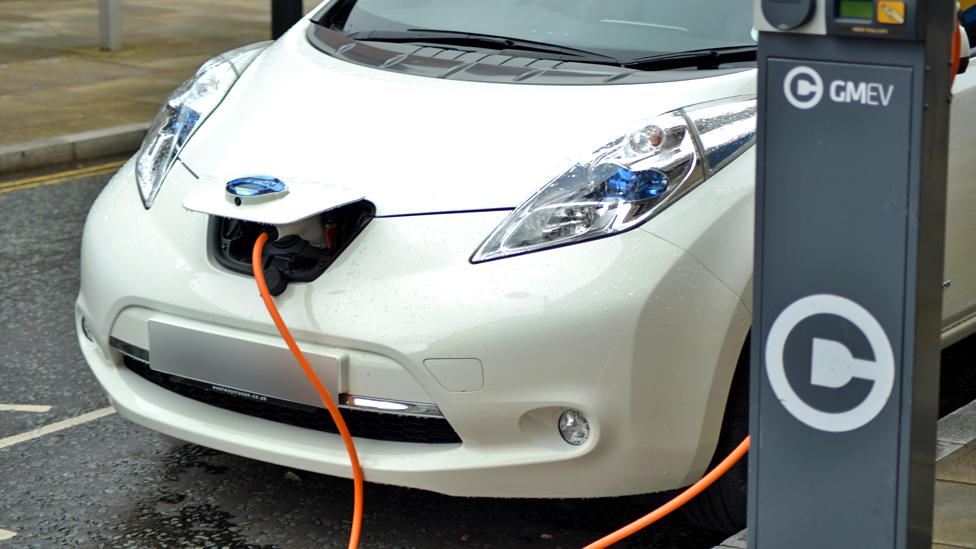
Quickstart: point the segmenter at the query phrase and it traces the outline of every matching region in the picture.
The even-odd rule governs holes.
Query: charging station
[[[751,375],[749,543],[752,548],[930,547],[931,541],[940,341],[952,35],[955,28],[956,2],[949,0],[756,0],[756,26],[759,31],[759,112],[758,116],[754,314]]]

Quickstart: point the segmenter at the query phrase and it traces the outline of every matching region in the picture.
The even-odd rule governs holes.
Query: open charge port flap
[[[296,223],[280,226],[268,225],[254,222],[215,216],[211,216],[209,241],[215,258],[220,265],[232,271],[252,276],[251,255],[255,241],[262,232],[269,232],[269,241],[265,246],[263,256],[264,272],[270,293],[276,296],[281,294],[290,282],[310,282],[319,277],[358,235],[375,216],[375,206],[367,201],[361,200],[316,215]]]

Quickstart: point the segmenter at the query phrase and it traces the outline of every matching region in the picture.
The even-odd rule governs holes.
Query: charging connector
[[[276,226],[238,219],[211,217],[210,241],[211,255],[218,264],[231,271],[248,275],[252,274],[251,253],[258,236],[264,233],[268,235],[269,244],[265,248],[262,263],[271,295],[280,296],[291,282],[312,282],[324,273],[340,255],[368,225],[375,215],[375,208],[369,201],[358,201],[305,219],[291,224]]]

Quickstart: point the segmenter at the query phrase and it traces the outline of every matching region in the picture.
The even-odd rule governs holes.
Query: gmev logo
[[[835,433],[853,431],[871,422],[884,408],[888,402],[894,386],[896,371],[894,352],[886,332],[876,318],[862,306],[844,297],[826,294],[817,294],[797,300],[782,311],[773,324],[767,337],[765,356],[766,375],[771,388],[784,408],[799,421],[815,429]],[[869,343],[874,358],[868,360],[855,358],[848,347],[842,342],[814,337],[810,340],[811,349],[808,381],[810,386],[834,389],[844,387],[855,378],[871,381],[872,386],[869,392],[858,405],[846,411],[830,412],[816,408],[803,398],[804,386],[793,387],[787,376],[787,369],[803,366],[798,364],[786,364],[785,353],[788,339],[800,323],[816,315],[832,315],[845,319],[858,329]]]
[[[809,66],[799,66],[794,68],[789,72],[784,80],[783,90],[788,102],[796,108],[804,110],[812,109],[820,103],[824,96],[825,88],[824,82],[819,73]],[[869,106],[879,106],[886,107],[890,105],[894,90],[894,86],[873,82],[857,82],[846,80],[835,80],[830,83],[829,90],[829,99],[836,103],[857,103]]]

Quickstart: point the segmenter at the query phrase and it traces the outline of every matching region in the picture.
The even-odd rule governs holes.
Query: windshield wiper
[[[733,46],[731,47],[712,48],[653,55],[621,62],[622,67],[632,68],[640,70],[666,70],[693,67],[701,70],[716,69],[723,64],[754,61],[757,59],[757,46]]]
[[[350,38],[357,40],[388,42],[420,42],[474,47],[505,51],[533,52],[547,54],[561,60],[568,57],[571,61],[605,64],[620,66],[621,61],[611,56],[580,49],[524,39],[477,33],[430,29],[408,29],[404,31],[365,31],[349,33]]]

